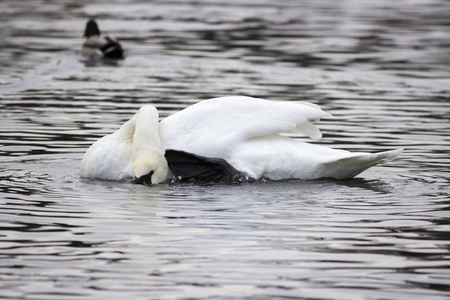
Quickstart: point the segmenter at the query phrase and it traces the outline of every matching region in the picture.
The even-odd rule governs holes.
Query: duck
[[[169,182],[175,180],[183,182],[240,182],[244,181],[301,179],[308,180],[324,178],[344,179],[353,178],[368,168],[391,160],[401,154],[404,149],[397,149],[375,153],[359,152],[352,152],[309,143],[293,136],[303,135],[314,140],[320,139],[323,135],[313,122],[332,116],[313,103],[305,102],[268,100],[244,96],[226,96],[201,101],[171,115],[160,121],[157,109],[150,104],[142,106],[135,115],[115,132],[101,138],[90,146],[83,157],[81,167],[81,177],[114,180],[132,179],[136,183],[148,185]]]
[[[90,19],[86,24],[85,30],[83,36],[87,39],[83,44],[81,51],[80,50],[81,55],[89,57],[101,57],[113,59],[124,59],[124,51],[121,45],[116,38],[108,36],[102,36],[97,23],[94,19]]]

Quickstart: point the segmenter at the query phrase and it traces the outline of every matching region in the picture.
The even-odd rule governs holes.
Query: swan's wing
[[[254,137],[278,133],[301,133],[315,139],[321,137],[320,131],[309,121],[330,115],[320,109],[316,105],[300,102],[272,101],[248,97],[223,97],[202,101],[168,117],[160,123],[160,135],[165,149],[175,149],[210,156],[224,151],[228,148]]]

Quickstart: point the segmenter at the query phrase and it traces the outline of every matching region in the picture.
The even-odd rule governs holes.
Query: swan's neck
[[[147,105],[141,108],[135,116],[136,118],[136,124],[133,137],[132,148],[133,172],[135,178],[139,178],[151,174],[151,180],[153,184],[164,182],[168,176],[169,170],[161,145],[159,134],[158,112],[153,106]]]
[[[133,157],[139,153],[144,151],[145,152],[149,151],[162,153],[160,137],[158,131],[158,111],[152,106],[147,105],[140,109],[136,116],[136,124],[135,131],[133,136],[133,140],[132,147]]]

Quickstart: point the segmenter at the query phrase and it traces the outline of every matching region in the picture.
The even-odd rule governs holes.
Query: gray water
[[[255,0],[141,1],[10,0],[0,2],[0,161],[0,299],[450,299],[450,190],[449,186],[450,114],[450,4],[445,0],[361,1],[357,0],[283,1]],[[406,150],[397,160],[373,168],[346,182],[332,180],[265,182],[231,185],[170,184],[147,187],[127,183],[79,179],[80,160],[87,147],[100,137],[115,130],[146,102],[157,106],[162,118],[200,100],[223,95],[246,95],[271,99],[312,101],[334,115],[317,124],[324,134],[320,144],[353,151],[378,151],[402,147]],[[125,60],[116,62],[86,60],[78,55],[86,20],[95,16],[103,32],[117,36],[129,53]]]

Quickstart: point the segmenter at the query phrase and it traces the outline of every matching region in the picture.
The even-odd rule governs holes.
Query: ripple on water
[[[447,299],[449,287],[448,157],[449,139],[448,6],[445,1],[367,2],[350,1],[280,2],[261,0],[250,3],[234,1],[159,2],[121,1],[80,3],[68,0],[56,3],[22,1],[0,3],[2,51],[0,55],[0,154],[1,158],[0,181],[0,270],[2,295],[4,299],[59,298],[210,299],[350,299]],[[323,180],[243,183],[238,185],[215,185],[171,184],[146,187],[126,183],[79,179],[79,164],[84,151],[93,141],[115,130],[146,102],[157,106],[161,119],[200,100],[230,94],[241,94],[272,99],[313,101],[334,116],[317,122],[325,137],[316,143],[354,151],[378,151],[405,147],[400,159],[364,172],[358,178],[346,181]],[[77,53],[86,19],[97,16],[102,30],[119,38],[129,52],[125,60],[115,63],[82,59]]]

